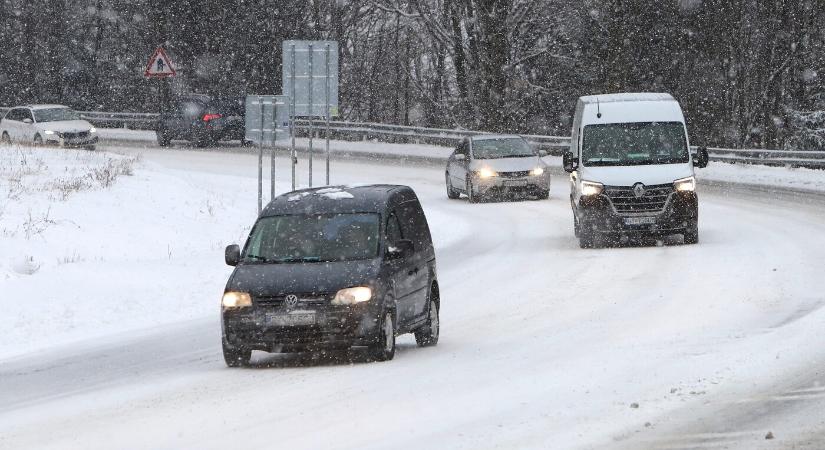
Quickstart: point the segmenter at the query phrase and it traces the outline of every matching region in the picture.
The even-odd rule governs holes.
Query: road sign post
[[[270,199],[275,198],[275,152],[274,147],[277,141],[288,138],[284,128],[289,126],[288,101],[285,96],[262,95],[264,96],[251,95],[246,98],[245,115],[245,140],[257,144],[258,148],[258,212],[262,212],[263,202],[263,161],[264,147],[270,147]]]
[[[158,95],[160,98],[158,104],[159,113],[162,113],[169,100],[169,84],[167,79],[176,76],[176,71],[170,59],[162,47],[157,47],[149,59],[144,73],[144,77],[160,79],[161,83],[158,89]]]
[[[295,150],[295,139],[297,132],[295,125],[295,118],[304,117],[308,119],[308,139],[309,187],[313,184],[312,172],[313,168],[314,150],[315,118],[326,119],[326,183],[330,182],[329,165],[330,153],[329,149],[330,127],[330,117],[338,114],[338,43],[334,41],[283,41],[282,85],[285,94],[291,98],[290,129],[293,142],[291,146],[293,154],[293,190],[295,186],[294,165],[297,161]]]

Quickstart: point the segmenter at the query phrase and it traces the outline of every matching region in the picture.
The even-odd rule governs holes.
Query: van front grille
[[[672,184],[657,185],[645,186],[645,191],[643,196],[637,197],[632,186],[604,186],[604,193],[610,200],[618,213],[659,213],[663,211],[670,196],[675,191]]]

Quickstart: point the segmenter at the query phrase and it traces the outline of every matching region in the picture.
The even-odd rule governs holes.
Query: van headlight
[[[691,192],[695,191],[696,185],[696,181],[694,176],[680,179],[674,181],[674,186],[677,192]]]
[[[230,309],[243,308],[252,306],[252,301],[251,297],[249,293],[241,292],[230,291],[225,293],[224,293],[221,304],[223,308]]]
[[[583,180],[581,183],[581,192],[583,196],[593,196],[601,194],[605,186],[601,183],[586,181]]]
[[[371,288],[363,286],[358,287],[354,287],[342,289],[337,292],[331,303],[333,305],[350,305],[369,301],[372,297],[372,292]]]
[[[490,178],[497,176],[497,173],[491,169],[487,168],[482,168],[478,170],[477,169],[476,173],[478,177],[483,179]]]
[[[540,167],[536,167],[530,171],[530,175],[533,176],[540,176],[544,174],[544,168]]]
[[[55,133],[55,131],[50,130],[46,130],[45,129],[44,134],[49,135],[54,135]]]

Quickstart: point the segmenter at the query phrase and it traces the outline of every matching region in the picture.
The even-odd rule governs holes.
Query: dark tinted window
[[[13,109],[9,111],[5,117],[6,120],[10,120],[19,121],[21,120],[21,109],[17,108],[18,109]]]
[[[386,232],[387,243],[393,244],[404,238],[401,229],[398,219],[395,213],[394,213],[389,216],[387,223]]]
[[[418,200],[413,200],[403,204],[399,211],[399,218],[405,238],[412,240],[416,251],[424,250],[431,246],[431,237],[427,222]]]

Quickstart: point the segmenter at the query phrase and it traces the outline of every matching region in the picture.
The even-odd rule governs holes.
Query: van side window
[[[403,239],[403,235],[401,229],[398,219],[394,211],[389,217],[387,222],[386,233],[386,239],[389,244],[393,244]]]
[[[415,250],[419,251],[427,249],[430,245],[431,241],[431,237],[428,225],[418,200],[412,200],[403,204],[400,213],[401,226],[407,238],[413,241]]]

